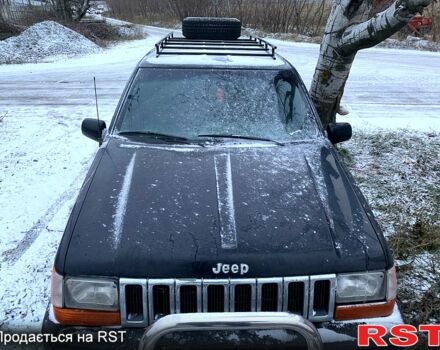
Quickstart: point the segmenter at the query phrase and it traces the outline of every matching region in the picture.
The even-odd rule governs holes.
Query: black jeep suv
[[[400,313],[395,305],[396,279],[392,256],[367,203],[344,166],[332,144],[350,139],[351,127],[347,124],[331,124],[324,132],[304,85],[295,68],[276,53],[274,46],[256,37],[221,39],[226,24],[235,25],[234,20],[212,21],[188,19],[186,25],[193,25],[191,34],[204,26],[210,29],[204,37],[175,37],[170,33],[138,64],[126,88],[109,128],[101,121],[86,118],[82,127],[85,135],[99,141],[101,145],[70,216],[53,268],[52,296],[43,329],[54,334],[84,333],[107,329],[127,330],[126,347],[152,349],[151,341],[158,332],[197,328],[207,330],[209,334],[190,338],[188,348],[228,348],[247,348],[242,344],[251,338],[267,345],[262,335],[252,338],[246,331],[276,328],[277,322],[292,322],[304,340],[303,349],[320,349],[322,339],[325,348],[355,349],[356,325],[374,317],[374,324],[392,322]],[[175,335],[176,344],[159,348],[184,348],[184,341]],[[219,346],[214,332],[222,330],[228,333]],[[315,341],[302,332],[306,327]],[[216,25],[221,29],[212,40]]]

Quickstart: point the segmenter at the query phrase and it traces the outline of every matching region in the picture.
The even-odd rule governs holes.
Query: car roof
[[[216,40],[193,40],[176,37],[171,33],[156,44],[156,48],[148,53],[139,63],[139,67],[146,68],[158,67],[177,68],[191,67],[198,68],[202,67],[217,68],[269,69],[283,70],[292,68],[289,62],[275,52],[276,47],[267,42],[262,39],[252,37],[242,37],[238,39],[226,41]]]

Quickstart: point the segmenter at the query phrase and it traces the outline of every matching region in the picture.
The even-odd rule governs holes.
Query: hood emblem
[[[242,275],[246,274],[249,270],[249,266],[248,265],[243,263],[239,264],[229,264],[217,263],[217,265],[212,268],[213,273],[216,274],[221,274],[219,273],[228,274],[230,273],[234,274],[238,274]]]

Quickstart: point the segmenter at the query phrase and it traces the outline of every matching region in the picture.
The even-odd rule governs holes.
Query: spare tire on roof
[[[182,29],[183,35],[188,39],[222,40],[237,40],[241,35],[241,21],[235,18],[200,17],[188,17],[183,20]]]

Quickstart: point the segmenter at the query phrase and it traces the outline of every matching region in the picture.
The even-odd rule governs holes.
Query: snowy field
[[[123,88],[136,63],[168,31],[150,27],[148,39],[121,44],[98,54],[50,63],[0,66],[0,298],[0,329],[39,330],[48,300],[50,269],[69,213],[89,165],[97,149],[97,144],[81,136],[80,125],[83,118],[96,116],[93,91],[93,76],[97,78],[101,118],[109,123]],[[378,128],[408,128],[412,132],[440,132],[440,53],[385,49],[371,49],[359,54],[354,65],[343,102],[351,111],[350,116],[341,118],[352,123],[356,132],[374,133]],[[297,44],[273,40],[282,54],[296,66],[308,87],[311,81],[320,46],[313,44]]]

